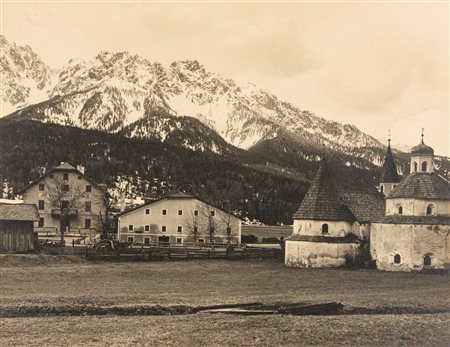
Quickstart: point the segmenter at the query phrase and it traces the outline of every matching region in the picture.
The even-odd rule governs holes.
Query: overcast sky
[[[3,2],[2,29],[7,39],[21,45],[28,44],[52,67],[62,67],[71,57],[90,59],[102,50],[128,51],[165,64],[182,59],[197,59],[209,70],[234,79],[239,83],[250,82],[305,110],[309,110],[325,118],[354,124],[364,131],[378,138],[386,138],[390,128],[394,144],[416,145],[420,140],[420,128],[425,127],[425,140],[439,154],[449,155],[449,10],[447,2],[435,3],[230,3],[54,3],[25,3]]]

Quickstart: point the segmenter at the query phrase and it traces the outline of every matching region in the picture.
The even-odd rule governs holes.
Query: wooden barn
[[[34,231],[34,222],[39,221],[39,215],[35,204],[0,204],[0,253],[13,253],[30,252],[36,250],[37,240],[37,235]]]

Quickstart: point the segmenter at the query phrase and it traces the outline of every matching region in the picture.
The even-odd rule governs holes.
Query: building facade
[[[322,159],[319,169],[308,191],[299,208],[293,216],[293,234],[286,239],[285,250],[285,264],[289,266],[308,267],[337,267],[345,265],[348,261],[354,259],[364,248],[370,235],[370,222],[384,212],[384,198],[376,191],[354,191],[338,192],[328,170],[326,160]]]
[[[101,228],[101,218],[104,218],[106,208],[105,189],[94,182],[84,175],[84,169],[81,167],[76,168],[66,162],[61,164],[28,185],[21,192],[24,203],[37,205],[39,215],[39,220],[35,226],[35,230],[39,233],[60,234],[62,229],[67,233],[75,233],[83,235],[91,235],[99,232]]]
[[[118,226],[118,237],[121,242],[132,242],[136,244],[168,243],[177,244],[182,244],[186,242],[209,243],[239,243],[241,235],[241,222],[239,218],[198,198],[182,193],[176,193],[140,206],[131,210],[124,212],[117,216]]]
[[[420,270],[430,268],[442,269],[450,267],[450,238],[449,234],[450,212],[450,197],[449,182],[434,172],[434,150],[423,143],[423,134],[421,143],[413,148],[411,152],[411,173],[400,182],[386,197],[386,205],[385,216],[373,224],[370,246],[371,255],[380,270],[397,271],[405,271]]]

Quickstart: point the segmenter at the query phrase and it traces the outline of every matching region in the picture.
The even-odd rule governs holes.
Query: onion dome
[[[432,147],[429,146],[424,143],[423,138],[424,134],[422,132],[422,137],[421,142],[420,144],[412,148],[411,153],[412,156],[419,155],[434,155],[434,151]]]

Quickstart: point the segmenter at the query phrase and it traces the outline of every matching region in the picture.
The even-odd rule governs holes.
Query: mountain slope
[[[9,42],[4,36],[0,35],[0,46],[2,53],[0,59],[0,69],[1,79],[0,86],[2,93],[2,105],[3,115],[31,104],[48,99],[48,92],[55,80],[56,71],[47,66],[37,54],[28,46],[23,47]]]
[[[330,148],[357,156],[363,157],[377,164],[380,159],[378,153],[366,152],[358,149],[373,148],[384,148],[384,146],[371,136],[365,134],[352,125],[345,125],[319,117],[308,111],[303,111],[288,103],[281,101],[275,96],[252,85],[238,86],[235,82],[208,71],[198,61],[178,61],[165,68],[160,64],[126,52],[116,53],[102,52],[90,61],[72,60],[62,69],[57,82],[50,92],[51,100],[16,112],[13,117],[19,116],[44,121],[112,132],[117,132],[156,111],[163,111],[173,116],[190,116],[196,118],[215,131],[229,143],[240,148],[247,149],[261,141],[273,138],[281,131],[288,131],[300,139],[307,139],[321,143]],[[135,134],[142,134],[146,132],[137,129],[134,124]]]

